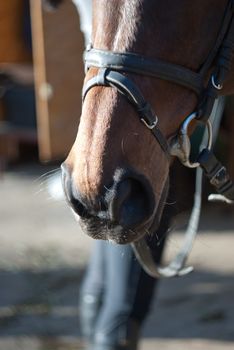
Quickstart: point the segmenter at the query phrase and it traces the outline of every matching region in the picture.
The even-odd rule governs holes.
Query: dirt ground
[[[79,331],[77,302],[80,282],[88,259],[93,241],[81,232],[64,201],[53,201],[46,190],[47,176],[41,176],[47,169],[37,165],[27,165],[8,170],[0,180],[0,335],[0,350],[66,350],[83,348]],[[201,228],[189,262],[195,266],[195,272],[185,277],[161,281],[157,297],[143,330],[141,350],[217,350],[234,349],[234,213],[222,206],[203,208]],[[184,227],[183,227],[169,239],[169,256],[178,248]]]

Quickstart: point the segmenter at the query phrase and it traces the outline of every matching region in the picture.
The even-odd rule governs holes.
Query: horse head
[[[160,143],[155,140],[148,125],[137,117],[138,111],[118,89],[97,84],[86,91],[76,140],[63,166],[63,183],[68,202],[79,219],[84,231],[94,238],[111,240],[121,244],[137,240],[148,232],[153,232],[157,229],[166,200],[169,186],[169,169],[173,159],[168,159],[167,153]],[[197,0],[192,2],[184,0],[169,1],[143,0],[123,0],[119,1],[95,0],[93,4],[93,22],[92,45],[95,49],[105,50],[109,52],[134,53],[147,58],[155,59],[185,68],[192,72],[198,72],[206,60],[218,36],[228,0]],[[194,111],[198,102],[198,95],[191,89],[174,82],[127,71],[121,75],[128,78],[140,91],[157,115],[158,121],[157,126],[167,143],[177,132],[179,127],[186,117]],[[86,75],[85,84],[99,73],[99,68],[90,66]],[[212,64],[204,75],[204,85]]]

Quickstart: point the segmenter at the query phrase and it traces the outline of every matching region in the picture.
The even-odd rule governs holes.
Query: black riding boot
[[[140,330],[140,326],[138,322],[132,319],[128,319],[125,323],[124,321],[123,324],[117,325],[109,332],[104,333],[98,332],[94,335],[93,340],[89,345],[88,350],[137,350]]]
[[[140,327],[139,322],[133,319],[129,319],[119,324],[114,325],[112,329],[108,332],[100,331],[95,334],[95,325],[97,321],[101,304],[100,298],[90,294],[80,296],[80,322],[81,332],[86,341],[86,346],[88,350],[136,350],[138,342],[139,336]]]
[[[134,255],[131,246],[115,246],[108,243],[99,241],[95,243],[95,247],[88,270],[85,276],[81,290],[80,297],[80,309],[79,311],[81,331],[84,338],[87,342],[87,349],[92,350],[136,350],[140,324],[137,317],[131,316],[134,303],[137,295],[138,286],[141,281],[142,270]],[[153,290],[154,280],[151,279],[152,286],[149,287]]]

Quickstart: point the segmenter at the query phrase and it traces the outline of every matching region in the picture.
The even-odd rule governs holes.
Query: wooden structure
[[[77,11],[73,4],[70,0],[65,0],[57,10],[52,12],[44,12],[40,1],[31,0],[31,12],[33,43],[33,50],[36,92],[38,129],[38,137],[40,149],[40,155],[42,160],[60,159],[64,157],[69,150],[74,140],[76,135],[81,107],[81,91],[83,83],[84,72],[82,58],[84,46],[83,37],[80,31],[79,18]]]
[[[47,13],[42,6],[42,0],[30,0],[30,10],[33,50],[32,55],[26,47],[22,35],[22,26],[25,1],[17,0],[0,2],[0,34],[1,38],[0,53],[0,70],[4,70],[7,62],[9,71],[13,65],[18,65],[19,71],[24,64],[32,64],[34,70],[37,113],[37,130],[19,130],[10,127],[1,121],[7,120],[7,115],[5,115],[4,106],[0,103],[0,159],[14,158],[17,154],[17,148],[20,141],[33,142],[38,142],[41,161],[60,159],[65,157],[74,140],[78,125],[81,106],[81,90],[83,82],[83,68],[82,57],[84,44],[79,24],[79,18],[76,8],[70,0],[65,0],[58,10]]]
[[[3,71],[2,64],[8,63],[11,64],[18,64],[31,63],[32,61],[30,52],[26,48],[22,38],[22,32],[23,4],[23,0],[13,0],[9,1],[4,1],[0,3],[0,35],[1,39],[0,52],[0,70]],[[15,132],[4,122],[5,117],[5,109],[2,100],[0,100],[0,122],[1,120],[0,129],[0,160],[2,164],[7,159],[16,157],[18,140],[22,137],[20,136],[17,137]]]

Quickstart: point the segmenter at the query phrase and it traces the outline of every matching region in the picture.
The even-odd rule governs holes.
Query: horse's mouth
[[[81,220],[80,222],[82,229],[86,234],[95,239],[99,239],[106,240],[113,242],[117,244],[127,244],[139,239],[140,237],[144,235],[144,233],[139,231],[140,230],[125,229],[119,225],[108,225],[105,223],[99,221],[99,220],[95,218],[91,220]]]
[[[74,213],[79,222],[83,232],[94,239],[108,240],[117,244],[126,244],[131,243],[138,240],[147,234],[153,234],[157,229],[159,225],[168,191],[168,182],[166,182],[160,200],[151,217],[147,221],[142,223],[136,227],[130,228],[123,227],[117,223],[113,223],[104,218],[102,218],[95,216],[90,216],[86,218],[82,218]]]
[[[149,232],[146,226],[142,225],[142,227],[132,229],[123,227],[117,224],[108,223],[101,220],[98,218],[95,217],[87,219],[80,219],[79,221],[83,232],[94,239],[108,240],[117,244],[125,244],[130,243],[139,239]]]

